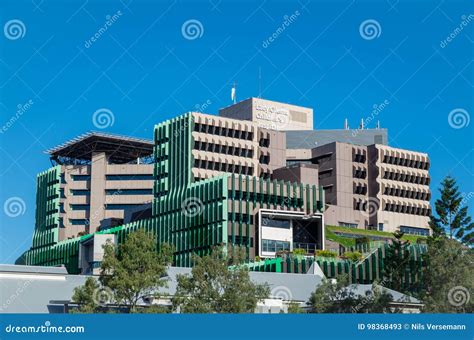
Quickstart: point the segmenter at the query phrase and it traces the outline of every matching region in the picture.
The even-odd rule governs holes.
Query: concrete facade
[[[194,161],[192,169],[194,180],[208,179],[226,173],[234,173],[265,178],[270,178],[272,171],[285,165],[286,140],[284,132],[276,131],[260,128],[257,123],[252,122],[226,118],[199,113],[191,113],[194,124],[192,135],[193,141],[192,154]]]
[[[347,143],[357,145],[364,145],[366,146],[375,144],[388,145],[388,130],[384,128],[365,128],[363,129],[337,129],[325,130],[297,131],[287,131],[286,133],[287,149],[310,149],[335,142]]]
[[[392,232],[399,230],[409,234],[428,235],[430,231],[428,224],[431,211],[429,200],[431,199],[429,169],[429,159],[427,154],[380,145],[360,146],[336,142],[312,149],[311,162],[319,164],[319,180],[325,191],[326,202],[325,218],[326,224],[378,230]]]
[[[34,245],[39,246],[77,237],[77,236],[92,233],[101,229],[123,224],[126,211],[152,200],[153,176],[153,164],[140,164],[139,158],[150,156],[153,150],[153,142],[120,136],[95,133],[91,133],[79,137],[55,148],[47,151],[55,166],[45,172],[38,175],[37,192],[36,223]],[[135,147],[140,150],[134,151]]]

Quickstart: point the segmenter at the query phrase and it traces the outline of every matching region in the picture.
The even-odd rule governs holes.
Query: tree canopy
[[[425,311],[432,313],[472,313],[474,310],[474,302],[470,295],[474,290],[474,251],[455,240],[449,239],[445,237],[431,238],[428,243],[429,247],[426,256],[428,264],[425,268],[424,275],[425,291],[420,295],[425,304]]]
[[[247,268],[241,264],[238,258],[228,256],[224,248],[215,248],[210,255],[194,258],[194,265],[192,269],[191,275],[179,275],[177,279],[178,283],[177,290],[173,302],[174,309],[178,310],[182,313],[253,313],[259,301],[269,297],[269,289],[267,285],[256,284],[251,281]],[[229,265],[234,265],[230,269]]]
[[[431,215],[430,222],[430,227],[432,228],[434,237],[435,236],[446,234],[451,238],[455,238],[464,244],[472,246],[474,243],[474,223],[468,213],[468,207],[465,203],[465,200],[461,194],[454,178],[448,175],[442,182],[439,190],[441,195],[441,197],[435,201],[435,209],[437,217]]]
[[[171,264],[172,254],[172,247],[163,243],[158,251],[155,236],[141,229],[129,234],[123,243],[117,247],[109,242],[104,245],[104,256],[101,265],[101,270],[98,282],[93,278],[88,278],[84,286],[76,288],[74,292],[73,301],[80,303],[79,312],[99,312],[101,304],[113,303],[122,307],[132,313],[142,311],[137,309],[137,305],[144,297],[159,297],[159,288],[166,286],[165,277],[167,273],[167,266]]]

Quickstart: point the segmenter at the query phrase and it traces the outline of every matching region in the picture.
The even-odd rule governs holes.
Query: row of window
[[[413,206],[397,204],[386,203],[383,209],[385,211],[401,213],[414,215],[425,216],[430,216],[431,212],[430,208],[422,208]],[[367,211],[371,214],[373,209],[378,210],[375,206],[366,201],[354,200],[354,204],[353,209],[360,211]]]
[[[253,140],[253,133],[251,132],[238,130],[230,128],[222,127],[211,125],[200,123],[194,123],[194,131],[209,134],[241,139],[246,140]]]
[[[125,210],[127,209],[136,207],[142,205],[140,204],[106,204],[105,206],[105,210]],[[70,204],[70,209],[74,211],[89,211],[90,209],[90,205],[88,204]]]
[[[251,221],[248,223],[253,224],[254,222],[254,216],[252,215],[249,216],[248,214],[238,213],[228,213],[228,220],[231,221],[238,222],[247,223],[247,221]],[[232,216],[235,215],[235,217]]]
[[[106,195],[149,195],[153,194],[152,189],[107,189],[106,191],[105,189]],[[84,189],[71,189],[70,191],[72,196],[90,196],[90,190]]]
[[[72,225],[77,225],[88,226],[89,224],[89,220],[87,219],[69,219],[69,223]]]
[[[353,223],[345,222],[338,221],[338,225],[340,226],[352,228],[357,228],[358,226],[358,224],[357,223]]]
[[[254,168],[250,166],[231,164],[221,162],[217,162],[199,159],[194,159],[194,167],[204,169],[217,171],[233,173],[245,175],[253,175]]]
[[[425,216],[430,216],[432,211],[428,208],[423,208],[405,205],[386,203],[383,211],[387,211],[401,213],[414,215]]]
[[[384,171],[383,178],[386,179],[404,182],[425,185],[429,185],[430,181],[429,177],[418,176],[389,171]]]
[[[292,207],[303,207],[303,199],[294,197],[288,197],[277,195],[264,194],[260,193],[250,192],[243,192],[236,189],[233,195],[232,190],[228,190],[228,196],[230,199],[237,200],[247,199],[250,201],[264,202],[269,203],[273,203],[277,205]]]
[[[236,156],[249,158],[253,158],[253,150],[244,148],[224,145],[218,144],[199,141],[195,141],[194,149],[209,152],[217,153]]]
[[[395,157],[387,155],[384,155],[383,159],[383,163],[398,165],[413,168],[428,170],[429,166],[429,163],[427,162],[420,161],[411,159]]]
[[[152,174],[132,174],[128,175],[124,174],[119,174],[121,175],[106,175],[106,180],[112,181],[119,180],[124,180],[122,181],[131,180],[152,180],[154,179]],[[91,177],[91,175],[71,175],[73,181],[90,181]]]
[[[419,200],[430,200],[431,196],[430,193],[414,191],[412,190],[408,190],[395,188],[385,187],[384,191],[384,195],[387,195],[401,197]]]
[[[289,251],[290,249],[290,242],[273,240],[262,239],[262,251],[265,252],[270,252]]]
[[[400,226],[400,231],[406,234],[416,235],[427,236],[430,234],[429,229],[416,227],[404,226]]]

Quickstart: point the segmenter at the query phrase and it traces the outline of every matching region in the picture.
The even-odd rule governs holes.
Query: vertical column
[[[96,231],[105,217],[105,190],[107,162],[107,155],[104,153],[93,153],[91,162],[90,199],[89,224],[87,233],[92,233]]]

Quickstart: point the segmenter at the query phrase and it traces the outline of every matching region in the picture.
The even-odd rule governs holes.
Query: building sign
[[[259,127],[276,130],[281,130],[285,128],[289,125],[290,121],[290,113],[288,109],[282,107],[278,107],[274,105],[267,105],[257,102],[255,109],[255,116],[258,122]]]

